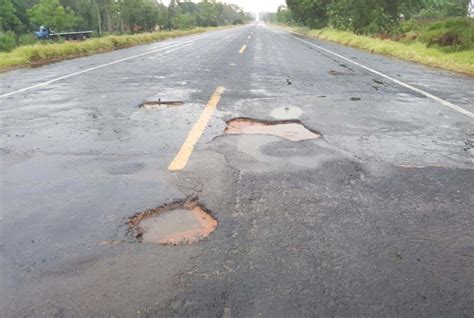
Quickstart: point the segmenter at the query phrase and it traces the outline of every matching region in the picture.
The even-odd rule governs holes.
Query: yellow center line
[[[213,94],[210,99],[207,105],[202,112],[198,120],[192,128],[188,135],[187,139],[182,146],[180,150],[174,159],[169,165],[168,169],[172,171],[176,171],[184,169],[193,151],[195,145],[203,133],[217,106],[225,89],[224,87],[218,87]]]
[[[247,47],[247,45],[243,45],[239,52],[241,54],[243,54],[245,51]]]

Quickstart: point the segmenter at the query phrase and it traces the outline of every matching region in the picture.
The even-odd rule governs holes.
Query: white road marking
[[[37,88],[39,87],[46,86],[53,83],[69,78],[102,68],[130,60],[162,51],[186,44],[191,44],[198,40],[200,40],[216,36],[214,33],[210,35],[204,36],[187,41],[182,42],[172,45],[156,49],[131,56],[117,60],[104,64],[86,69],[59,77],[27,87],[20,89],[7,93],[0,95],[0,98],[4,98]]]
[[[350,63],[364,69],[377,75],[393,82],[399,85],[421,94],[450,108],[469,117],[474,118],[474,113],[467,110],[448,101],[438,97],[430,93],[406,83],[396,79],[388,75],[382,73],[369,67],[359,63],[353,60],[327,49],[308,41],[302,39],[295,36],[291,35],[291,37],[305,43],[315,47],[323,51],[333,55]],[[295,32],[291,32],[289,33],[299,34]]]

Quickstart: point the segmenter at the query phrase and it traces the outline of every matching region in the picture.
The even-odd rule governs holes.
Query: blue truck
[[[57,33],[53,31],[49,28],[45,26],[40,26],[39,31],[35,32],[37,39],[42,40],[57,40],[60,38],[62,38],[66,40],[83,40],[88,39],[92,35],[92,31],[88,31],[70,32]]]

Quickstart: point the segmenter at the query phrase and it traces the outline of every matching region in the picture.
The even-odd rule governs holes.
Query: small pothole
[[[305,127],[300,121],[296,120],[274,121],[262,121],[246,118],[237,118],[227,122],[227,127],[225,130],[225,134],[239,134],[262,135],[273,135],[293,141],[300,141],[320,138],[320,134]]]
[[[129,232],[137,241],[167,245],[172,245],[189,244],[197,242],[209,236],[216,228],[218,223],[198,201],[196,197],[187,200],[174,202],[154,209],[139,213],[130,218],[127,223]]]
[[[150,109],[159,109],[175,107],[184,105],[184,101],[163,101],[160,99],[156,101],[146,101],[142,104],[140,106],[141,108]]]

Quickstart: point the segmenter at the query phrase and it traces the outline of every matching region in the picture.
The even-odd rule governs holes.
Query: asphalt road
[[[473,230],[474,168],[474,78],[293,35],[261,25],[252,25],[165,41],[45,66],[0,74],[1,158],[1,279],[0,316],[5,317],[312,317],[359,316],[367,317],[474,317],[474,235]],[[167,246],[137,242],[127,236],[125,223],[132,214],[195,195],[220,223],[210,237],[193,245]],[[292,119],[321,134],[320,139],[295,142],[269,135],[225,135],[226,121],[240,117],[263,120]],[[216,107],[188,160],[181,158],[184,169],[168,170],[218,86],[224,89]],[[148,110],[137,107],[145,100],[183,100],[184,106]]]

